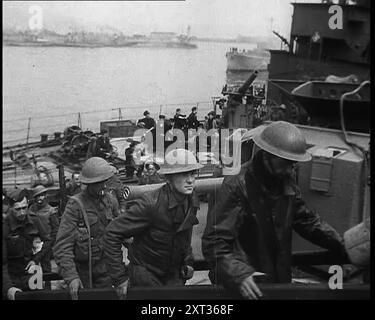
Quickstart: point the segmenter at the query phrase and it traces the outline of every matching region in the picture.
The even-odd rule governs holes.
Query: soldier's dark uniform
[[[60,269],[60,273],[68,284],[74,279],[79,278],[85,288],[89,287],[88,240],[88,235],[81,210],[77,202],[73,199],[69,199],[64,212],[62,216],[55,244],[53,249],[55,260]],[[93,287],[111,287],[111,281],[108,275],[103,253],[102,242],[106,226],[118,213],[118,209],[109,194],[106,194],[102,199],[93,197],[85,190],[76,195],[82,202],[86,210],[90,226],[92,241],[92,273]]]
[[[336,251],[345,255],[342,237],[313,211],[307,209],[295,180],[292,176],[285,178],[280,185],[267,174],[261,160],[261,152],[258,152],[253,160],[245,164],[238,175],[226,178],[217,196],[217,203],[208,214],[206,230],[202,239],[202,251],[205,257],[211,264],[210,278],[213,283],[220,283],[232,289],[238,289],[243,281],[257,271],[266,273],[270,282],[291,282],[291,245],[293,229],[303,237],[324,248]],[[269,186],[273,186],[272,191]]]
[[[187,265],[192,265],[191,235],[193,226],[198,223],[196,213],[199,205],[197,197],[194,193],[188,197],[185,204],[177,202],[168,184],[145,195],[123,215],[114,220],[108,225],[104,243],[104,248],[107,259],[108,270],[116,287],[128,279],[129,275],[122,262],[121,244],[124,238],[135,237],[127,255],[130,261],[130,285],[142,286],[183,285],[185,281],[181,277],[181,268]]]
[[[186,116],[181,114],[175,114],[174,119],[174,124],[173,128],[178,129],[185,129],[187,122]]]
[[[199,120],[198,122],[197,117],[195,113],[193,112],[191,112],[187,119],[187,125],[189,129],[196,129],[194,130],[198,129],[199,125]]]
[[[147,117],[140,119],[139,122],[143,122],[144,124],[144,128],[147,129],[147,130],[155,127],[155,120],[153,118],[149,117]]]
[[[2,297],[3,299],[7,299],[7,293],[10,288],[14,286],[13,282],[9,275],[8,269],[7,254],[6,241],[3,236],[2,241]]]
[[[8,266],[8,273],[15,287],[22,289],[28,289],[28,279],[31,277],[24,271],[27,265],[32,259],[37,264],[41,263],[45,257],[45,256],[49,254],[51,249],[51,240],[47,234],[43,232],[37,217],[33,212],[28,211],[23,221],[18,220],[10,208],[10,212],[3,222],[3,241],[5,241],[6,249],[6,254],[5,258]],[[32,250],[33,244],[33,239],[39,236],[43,243],[43,247],[38,253],[33,254]]]
[[[53,246],[55,242],[58,229],[59,225],[59,220],[57,214],[57,209],[50,206],[46,201],[43,206],[39,206],[35,203],[30,207],[30,211],[32,211],[37,217],[39,221],[40,226],[45,234],[49,236],[51,242],[51,246]],[[51,265],[50,261],[52,257],[52,250],[43,260],[42,263],[43,272],[51,272]]]
[[[111,153],[113,150],[113,148],[110,142],[110,139],[106,137],[102,136],[98,137],[95,144],[95,148],[93,156],[100,157],[104,159],[108,158],[107,157],[106,153]]]

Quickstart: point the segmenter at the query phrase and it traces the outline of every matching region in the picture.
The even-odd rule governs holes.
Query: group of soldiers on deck
[[[57,217],[57,210],[49,205],[46,198],[47,190],[41,186],[35,187],[30,206],[28,196],[21,190],[15,189],[6,194],[8,201],[5,217],[3,204],[3,298],[16,299],[17,292],[28,290],[28,281],[37,264],[45,272],[51,271],[51,258],[56,262],[58,270],[64,281],[63,287],[69,291],[72,299],[78,299],[80,290],[84,288],[114,288],[120,299],[126,298],[129,286],[183,286],[194,274],[194,259],[191,245],[194,226],[204,222],[197,219],[199,204],[196,187],[196,180],[203,165],[199,163],[193,153],[184,149],[175,149],[166,154],[164,163],[158,169],[159,174],[164,176],[166,183],[151,191],[146,192],[129,207],[126,206],[123,187],[117,176],[117,170],[101,157],[91,157],[85,162],[81,172],[73,175],[70,197],[61,216]],[[343,238],[315,212],[307,208],[297,185],[295,167],[297,162],[308,161],[312,158],[306,151],[306,142],[298,127],[283,121],[278,121],[270,124],[253,137],[257,150],[248,161],[244,162],[238,175],[226,176],[214,202],[208,209],[207,222],[202,239],[202,251],[210,270],[209,277],[212,283],[220,284],[247,299],[258,299],[262,297],[255,274],[260,272],[265,275],[263,281],[283,283],[291,281],[291,239],[293,230],[312,242],[346,257]],[[127,248],[128,265],[124,263],[124,248]]]

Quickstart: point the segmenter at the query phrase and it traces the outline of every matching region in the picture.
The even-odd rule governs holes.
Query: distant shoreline
[[[44,42],[46,43],[40,42],[3,42],[3,46],[25,47],[80,47],[85,48],[89,47],[90,48],[111,47],[128,47],[134,45],[130,43],[128,44],[121,44],[117,45],[113,44],[101,44],[79,43],[64,43]]]
[[[3,46],[20,47],[62,47],[85,48],[104,48],[108,47],[113,48],[132,47],[137,48],[171,48],[183,48],[187,49],[196,48],[198,47],[194,44],[176,43],[155,44],[151,43],[147,43],[131,42],[120,44],[106,44],[84,43],[68,43],[46,42],[9,42],[3,41]]]
[[[24,47],[66,47],[89,48],[95,48],[114,47],[112,48],[131,47],[138,48],[142,47],[153,48],[151,47],[160,48],[194,48],[198,47],[193,42],[214,43],[224,43],[241,44],[245,43],[250,44],[255,44],[257,43],[247,41],[243,42],[237,40],[231,39],[195,39],[190,43],[161,43],[156,44],[148,42],[131,41],[124,43],[117,44],[91,43],[78,43],[54,42],[50,41],[46,42],[24,41],[3,41],[3,46]]]

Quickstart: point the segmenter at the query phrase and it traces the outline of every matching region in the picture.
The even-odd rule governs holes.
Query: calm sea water
[[[148,109],[154,117],[158,117],[160,111],[167,116],[173,116],[177,104],[182,104],[183,113],[189,114],[191,107],[198,102],[198,116],[202,117],[213,108],[211,97],[219,96],[226,79],[226,61],[225,54],[233,44],[229,43],[198,43],[198,49],[151,48],[68,48],[60,47],[52,48],[30,47],[3,47],[3,142],[27,138],[28,117],[31,117],[30,130],[30,137],[38,137],[42,133],[52,133],[56,131],[63,131],[68,125],[76,125],[78,121],[78,112],[80,112],[83,129],[98,130],[100,120],[108,120],[118,118],[118,108],[122,108],[121,112],[124,119],[141,119],[144,110]],[[242,49],[253,49],[253,44],[236,44],[235,46]]]

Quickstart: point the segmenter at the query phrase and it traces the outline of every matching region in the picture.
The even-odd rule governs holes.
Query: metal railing
[[[342,290],[332,290],[325,284],[281,284],[273,283],[271,284],[259,284],[259,289],[262,291],[263,299],[272,300],[366,300],[370,299],[370,284],[346,284]],[[211,285],[189,285],[191,286],[171,287],[167,286],[159,287],[129,287],[127,295],[127,300],[224,300],[239,300],[242,298],[237,294],[227,290],[221,286]],[[36,290],[38,291],[17,292],[15,296],[15,300],[71,300],[69,292],[64,290]],[[78,292],[78,300],[118,300],[115,290],[111,288],[105,289],[83,289]]]
[[[370,298],[370,285],[365,283],[363,284],[356,284],[344,283],[343,290],[331,290],[326,283],[311,284],[291,283],[282,284],[276,283],[259,283],[259,287],[264,295],[265,299],[279,300],[302,299],[306,300],[339,299],[358,299],[362,300]],[[189,286],[175,287],[131,287],[128,291],[128,300],[211,300],[234,299],[242,298],[234,292],[228,291],[221,286],[213,285],[187,285]],[[326,250],[310,251],[296,252],[292,254],[292,266],[297,266],[303,270],[303,267],[310,267],[309,271],[314,274],[313,266],[328,265],[336,264],[340,265],[350,263],[348,259],[334,254]],[[70,300],[69,292],[64,290],[34,290],[30,291],[20,292],[16,294],[16,300]],[[106,289],[85,289],[79,291],[79,300],[118,300],[115,290],[111,288]],[[209,270],[209,265],[206,260],[195,260],[193,266],[196,271]],[[51,281],[62,280],[62,277],[56,273],[43,274],[43,281]],[[327,279],[323,275],[322,280]],[[318,269],[321,274],[323,271]]]
[[[115,108],[105,108],[80,112],[71,112],[63,114],[49,115],[41,115],[37,117],[18,118],[14,119],[3,120],[3,133],[25,133],[25,138],[14,139],[10,140],[4,140],[2,145],[6,145],[10,143],[33,141],[40,138],[37,134],[42,134],[45,129],[49,129],[56,128],[56,124],[52,124],[44,125],[49,121],[44,121],[49,119],[54,120],[57,118],[69,118],[71,123],[66,123],[65,126],[59,128],[59,130],[63,130],[68,126],[76,123],[81,127],[82,127],[89,122],[86,118],[86,123],[83,122],[83,115],[97,114],[102,113],[107,113],[115,111],[119,114],[113,119],[118,119],[120,120],[126,118],[126,111],[144,108],[148,109],[155,110],[155,117],[161,114],[163,110],[170,113],[173,107],[179,107],[182,109],[188,109],[183,112],[190,112],[190,107],[197,106],[199,109],[199,105],[205,109],[209,107],[213,109],[212,101],[199,101],[197,102],[170,103],[164,104],[146,104],[132,105]],[[129,119],[134,120],[134,111]],[[143,110],[140,111],[139,117],[141,119]],[[8,128],[4,127],[4,124],[12,126]],[[42,124],[40,124],[40,120],[44,120]],[[18,128],[14,128],[15,124]]]
[[[304,267],[308,266],[311,267],[317,265],[349,264],[350,262],[346,257],[346,259],[340,256],[334,254],[326,250],[321,250],[317,251],[306,251],[294,252],[292,255],[292,266]],[[210,269],[209,263],[204,259],[194,259],[193,266],[195,271],[204,271]],[[53,281],[62,280],[61,274],[56,273],[53,272],[49,273],[43,273],[43,281]],[[310,271],[314,272],[312,268],[309,268]]]

